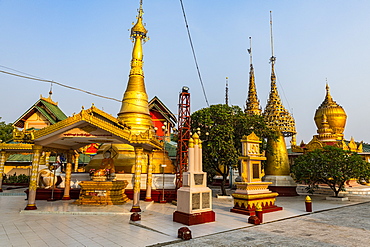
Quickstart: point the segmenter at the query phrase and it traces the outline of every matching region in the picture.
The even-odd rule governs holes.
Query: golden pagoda
[[[343,134],[345,127],[347,116],[344,109],[334,101],[330,93],[330,89],[327,83],[326,88],[326,96],[324,100],[317,110],[316,110],[314,119],[317,127],[318,139],[321,141],[336,141],[343,140],[344,134]]]
[[[149,113],[148,98],[145,87],[143,65],[143,49],[142,45],[148,40],[147,33],[148,32],[145,28],[143,22],[143,14],[142,1],[140,1],[140,7],[138,11],[137,21],[131,30],[131,38],[134,44],[132,53],[131,68],[126,90],[123,96],[122,105],[119,113],[118,114],[118,120],[130,128],[132,133],[137,135],[145,133],[148,135],[155,135],[153,123]]]
[[[274,67],[276,59],[273,54],[272,29],[272,19],[270,20],[271,30],[271,35],[272,57],[270,58],[271,66],[271,89],[266,107],[262,115],[263,115],[267,127],[276,132],[278,139],[274,140],[270,138],[267,141],[269,148],[266,153],[266,157],[267,159],[265,167],[265,176],[263,177],[263,181],[272,182],[272,185],[268,187],[273,191],[277,192],[281,195],[297,195],[296,190],[296,185],[290,175],[290,168],[287,149],[284,138],[296,135],[294,118],[292,116],[285,108],[282,103],[277,89],[276,82],[275,69]]]
[[[252,49],[251,45],[250,46],[250,50],[249,48],[248,51],[250,55],[250,66],[249,81],[249,85],[248,96],[246,102],[246,106],[245,113],[249,115],[261,115],[262,109],[261,111],[260,103],[257,96],[257,92],[255,82],[254,70],[252,60]],[[250,44],[251,44],[251,37],[249,37],[250,41]]]
[[[296,153],[301,153],[307,151],[312,151],[316,149],[320,149],[327,145],[335,146],[343,149],[352,151],[357,152],[363,152],[363,146],[362,142],[357,144],[352,137],[350,141],[344,141],[344,131],[346,123],[347,116],[345,111],[343,107],[336,103],[333,99],[330,93],[330,89],[328,84],[326,84],[326,95],[323,102],[321,104],[316,110],[314,118],[315,123],[317,127],[317,135],[314,135],[311,141],[306,144],[302,141],[298,147],[296,143],[292,143],[292,151]]]

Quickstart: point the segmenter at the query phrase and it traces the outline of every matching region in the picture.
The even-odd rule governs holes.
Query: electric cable
[[[207,98],[204,85],[202,79],[200,71],[197,60],[193,44],[191,37],[187,20],[183,4],[182,0],[180,0],[181,5],[184,18],[184,19],[186,26],[187,31],[189,40],[191,46],[192,52],[196,67],[198,75],[203,92],[207,106],[209,107],[208,99]]]

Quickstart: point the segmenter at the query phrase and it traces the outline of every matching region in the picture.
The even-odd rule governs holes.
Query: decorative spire
[[[274,56],[272,32],[272,15],[270,10],[271,43],[272,51],[272,55],[270,59],[271,65],[271,89],[268,101],[265,109],[263,114],[266,124],[269,128],[280,132],[286,137],[296,134],[294,118],[292,116],[285,108],[282,103],[277,89],[276,82],[276,78],[274,70],[274,67],[276,59]]]
[[[326,95],[324,100],[320,106],[319,108],[336,107],[340,107],[333,99],[330,93],[330,88],[327,82],[326,84]]]
[[[153,129],[153,124],[149,113],[148,98],[145,88],[143,66],[143,43],[148,40],[147,35],[147,31],[143,24],[143,15],[142,0],[141,0],[136,23],[132,28],[130,36],[134,44],[132,53],[131,68],[126,90],[123,96],[122,105],[118,117],[119,121],[131,128],[131,131],[144,132],[149,129]]]
[[[225,104],[228,105],[228,77],[226,77],[226,81],[225,96]]]
[[[249,115],[261,115],[262,110],[261,109],[257,95],[256,87],[255,85],[255,81],[254,70],[252,62],[252,48],[251,37],[249,37],[250,41],[250,47],[248,50],[250,57],[250,65],[249,82],[249,86],[248,97],[246,102],[246,106],[245,113]]]

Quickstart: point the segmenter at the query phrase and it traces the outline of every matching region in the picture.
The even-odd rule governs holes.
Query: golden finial
[[[256,87],[255,82],[254,70],[252,62],[252,48],[251,37],[249,37],[250,41],[250,47],[248,51],[250,55],[250,65],[249,82],[248,99],[247,97],[245,113],[249,115],[261,115],[262,110],[261,109],[257,95]]]
[[[139,37],[142,38],[143,42],[146,42],[148,38],[147,39],[146,35],[148,31],[146,30],[142,21],[144,12],[142,6],[142,0],[140,2],[140,8],[138,9],[138,13],[137,20],[136,24],[132,27],[131,32],[131,38],[134,43],[135,39],[135,38]]]
[[[188,148],[194,148],[194,140],[195,139],[191,138],[190,137],[189,142]]]
[[[307,195],[305,199],[305,202],[311,202],[312,201],[310,197],[310,196]]]

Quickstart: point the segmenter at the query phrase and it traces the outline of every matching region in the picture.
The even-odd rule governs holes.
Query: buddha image
[[[103,155],[104,158],[103,159],[99,168],[94,174],[96,176],[100,176],[108,174],[115,174],[115,170],[114,161],[112,157],[111,158],[111,153],[110,151],[106,151]]]

